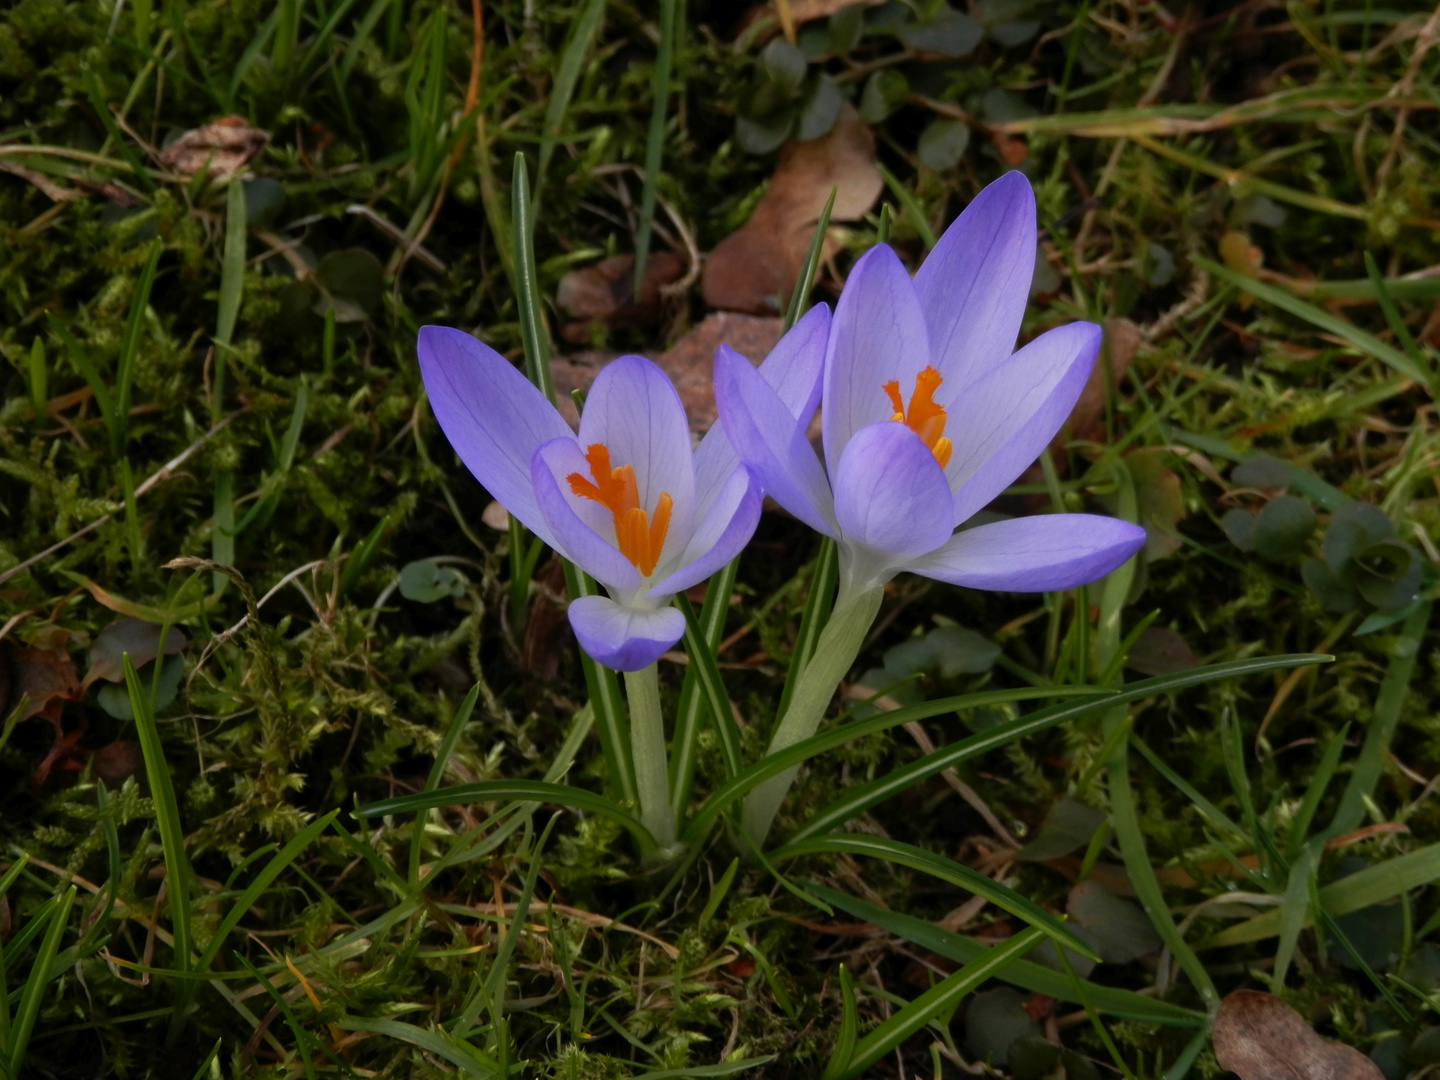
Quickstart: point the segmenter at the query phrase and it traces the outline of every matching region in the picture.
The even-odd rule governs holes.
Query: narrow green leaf
[[[336,1026],[342,1030],[365,1032],[382,1036],[412,1045],[453,1064],[467,1074],[491,1080],[500,1080],[502,1075],[498,1064],[467,1043],[453,1037],[442,1029],[427,1030],[398,1020],[346,1016],[336,1021]]]
[[[237,176],[230,181],[227,193],[226,226],[222,256],[221,277],[217,315],[211,406],[212,424],[218,421],[223,411],[226,363],[239,313],[243,291],[246,248],[246,213],[243,184]]]
[[[565,116],[606,7],[606,0],[588,0],[568,35],[548,98],[539,155],[536,182],[536,195],[538,199],[546,170],[563,132]]]
[[[122,452],[128,428],[135,361],[159,259],[163,249],[161,241],[152,242],[150,254],[142,270],[133,294],[121,343],[117,368],[115,397],[116,419],[114,430],[118,432],[119,445],[113,448],[117,454]]]
[[[46,416],[48,401],[46,354],[43,339],[37,335],[33,340],[29,356],[28,377],[31,396],[37,419],[42,419]]]
[[[692,1077],[717,1077],[728,1076],[767,1064],[775,1059],[774,1054],[769,1056],[739,1059],[710,1066],[691,1066],[679,1069],[668,1069],[643,1073],[636,1076],[633,1080],[687,1080]]]
[[[28,1046],[47,986],[51,980],[51,968],[77,892],[77,886],[71,885],[60,900],[51,908],[44,937],[35,957],[16,1010],[8,1041],[8,1066],[13,1075],[21,1075]]]
[[[923,207],[915,195],[888,170],[882,165],[877,165],[882,179],[906,214],[912,225],[920,236],[926,250],[933,249],[938,241],[938,237],[928,220]],[[887,242],[884,238],[879,242]]]
[[[217,1058],[223,1042],[223,1038],[218,1038],[193,1075],[193,1080],[203,1080]],[[314,1075],[307,1071],[307,1076]]]
[[[681,593],[676,596],[677,605],[685,616],[686,623],[685,642],[690,665],[695,671],[719,739],[727,775],[734,778],[743,767],[739,732],[711,645],[688,597]]]
[[[559,784],[536,781],[510,780],[492,780],[450,786],[431,791],[384,800],[362,806],[352,811],[353,816],[364,819],[392,814],[417,812],[439,807],[517,799],[572,807],[611,818],[635,835],[647,849],[654,846],[654,840],[635,817],[618,804],[603,796],[577,788]]]
[[[1328,839],[1352,831],[1364,820],[1366,800],[1372,797],[1387,764],[1391,744],[1399,724],[1402,703],[1414,674],[1431,614],[1432,604],[1424,601],[1406,618],[1392,647],[1392,651],[1362,746],[1333,819],[1323,835]]]
[[[866,1036],[856,1047],[848,1068],[841,1074],[842,1080],[852,1080],[938,1017],[954,1009],[963,998],[988,979],[1002,975],[1005,968],[1036,946],[1042,936],[1040,928],[1031,928],[1015,935],[949,976],[903,1007]]]
[[[991,903],[1040,930],[1058,945],[1099,962],[1093,947],[1043,909],[1019,893],[964,865],[916,846],[887,838],[856,834],[834,834],[794,843],[788,843],[771,854],[775,862],[810,854],[839,854],[862,855],[907,866],[985,898]]]
[[[1301,299],[1285,289],[1238,273],[1208,259],[1196,255],[1192,260],[1196,266],[1212,275],[1310,323],[1319,329],[1342,338],[1358,350],[1382,362],[1403,376],[1427,387],[1431,384],[1429,376],[1408,356],[1344,319]]]
[[[340,813],[338,808],[306,826],[275,854],[235,901],[201,954],[193,969],[197,973],[206,973],[223,946],[227,936],[282,872],[312,844]]]
[[[1296,850],[1305,843],[1310,827],[1320,803],[1334,776],[1345,747],[1350,726],[1347,722],[1330,739],[1314,772],[1308,779],[1304,797],[1292,820],[1287,846]]]
[[[524,155],[518,152],[514,157],[512,180],[512,209],[513,245],[515,250],[517,303],[527,376],[539,389],[547,402],[554,402],[553,380],[549,365],[550,345],[544,326],[534,259],[533,237],[534,225],[531,216],[528,173]]]
[[[838,185],[833,187],[816,225],[813,235],[785,316],[784,330],[790,330],[805,313],[808,307],[808,301],[823,254],[824,242],[838,192]]]
[[[1289,880],[1284,895],[1284,902],[1280,909],[1281,921],[1280,938],[1271,977],[1271,992],[1278,995],[1283,993],[1286,977],[1299,937],[1309,913],[1312,886],[1317,867],[1314,853],[1307,849],[1291,864]]]
[[[670,789],[677,820],[682,820],[689,808],[698,756],[699,735],[702,717],[709,699],[700,687],[700,665],[692,661],[686,668],[675,716],[672,740]],[[705,600],[698,618],[698,643],[691,640],[687,621],[686,653],[693,657],[699,649],[718,665],[718,649],[723,640],[726,618],[738,571],[738,556],[709,579]],[[724,740],[725,733],[717,729],[717,734]]]
[[[869,783],[857,786],[812,816],[788,839],[795,841],[826,833],[914,785],[966,760],[1051,727],[1063,721],[1096,714],[1108,707],[1209,682],[1330,661],[1333,657],[1310,654],[1291,655],[1227,662],[1127,684],[1110,696],[1093,696],[1081,701],[1052,706],[953,743]],[[883,718],[909,722],[961,708],[976,707],[958,699],[946,699],[883,714]],[[762,767],[808,745],[804,742],[760,763]],[[720,798],[727,788],[721,788],[710,801]],[[788,767],[798,761],[786,759]]]
[[[173,966],[180,971],[192,971],[189,916],[191,871],[184,845],[184,834],[164,750],[145,689],[127,653],[122,656],[123,670],[155,809],[166,873],[166,885],[174,955]],[[193,984],[183,980],[176,985],[170,1040],[177,1034],[193,995]]]
[[[1422,370],[1431,367],[1421,349],[1398,312],[1384,278],[1381,274],[1371,253],[1367,251],[1363,255],[1370,282],[1374,289],[1375,296],[1390,327],[1405,354]],[[1433,384],[1434,374],[1431,378]]]
[[[439,748],[423,789],[424,793],[436,790],[458,742],[469,722],[480,693],[480,685],[476,684],[467,695],[453,717]],[[413,826],[409,855],[409,869],[408,878],[411,889],[418,885],[424,834],[429,812],[420,812]]]
[[[839,967],[839,978],[842,1001],[841,1028],[837,1036],[836,1044],[820,1080],[840,1080],[854,1058],[859,1022],[858,1012],[853,982],[847,967],[843,962]]]
[[[669,98],[672,60],[675,45],[677,14],[677,0],[659,0],[659,38],[652,87],[652,112],[647,136],[643,184],[635,246],[635,258],[632,283],[632,296],[641,295],[658,193],[658,181],[663,158],[664,141]]]

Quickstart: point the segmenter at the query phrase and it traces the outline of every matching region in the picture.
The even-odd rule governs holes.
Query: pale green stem
[[[642,822],[662,851],[675,844],[675,816],[670,804],[668,786],[668,764],[658,684],[657,666],[652,664],[638,671],[624,673],[630,716],[631,750]]]
[[[883,589],[874,588],[850,597],[842,596],[820,636],[812,659],[800,674],[788,708],[774,733],[766,755],[774,754],[814,735],[838,686],[853,664],[880,607]],[[797,766],[759,785],[745,799],[742,815],[742,828],[758,850],[762,850],[775,816],[798,771]]]

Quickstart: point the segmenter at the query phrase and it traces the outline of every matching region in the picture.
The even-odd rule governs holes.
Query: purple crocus
[[[1081,514],[1042,515],[956,529],[1003,491],[1040,454],[1067,418],[1093,365],[1102,338],[1099,326],[1081,321],[1053,329],[1012,353],[1027,301],[1036,247],[1034,198],[1026,178],[1013,172],[988,185],[947,231],[912,280],[890,247],[879,244],[856,262],[837,305],[828,341],[823,378],[823,466],[782,402],[745,360],[722,346],[715,377],[718,410],[737,452],[777,503],[840,545],[841,601],[867,593],[904,570],[974,589],[1029,592],[1065,589],[1095,580],[1119,566],[1144,544],[1144,530],[1113,518]]]
[[[602,368],[587,396],[577,438],[552,404],[510,362],[466,332],[429,325],[419,332],[418,357],[433,411],[456,452],[481,484],[532,532],[599,581],[610,595],[576,598],[567,611],[580,645],[599,663],[627,673],[647,667],[684,635],[684,617],[669,602],[673,595],[703,581],[738,554],[755,530],[761,508],[761,491],[717,423],[694,451],[683,405],[665,373],[638,355],[621,357]],[[828,310],[819,306],[789,333],[755,374],[792,426],[804,426],[815,411],[830,318]]]

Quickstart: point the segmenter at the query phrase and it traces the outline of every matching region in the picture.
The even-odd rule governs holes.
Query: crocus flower
[[[762,495],[749,470],[741,466],[718,422],[694,451],[684,409],[670,380],[652,362],[637,356],[620,357],[602,369],[588,393],[577,436],[550,402],[507,360],[466,332],[429,325],[419,332],[418,356],[433,412],[458,455],[487,491],[545,543],[598,580],[610,595],[578,598],[569,605],[569,620],[583,649],[600,663],[621,671],[637,671],[652,663],[684,634],[684,616],[669,604],[673,595],[703,581],[738,554],[758,523]],[[780,342],[756,375],[794,426],[809,420],[815,410],[830,319],[828,310],[818,306]]]
[[[1010,173],[988,186],[947,231],[912,280],[890,247],[878,245],[856,262],[835,309],[824,365],[822,414],[824,466],[777,396],[742,358],[721,347],[715,378],[718,410],[737,452],[779,504],[840,545],[841,602],[873,590],[904,570],[974,589],[1048,592],[1088,583],[1118,567],[1144,544],[1144,530],[1113,518],[1081,514],[1042,515],[956,529],[1003,491],[1043,450],[1067,418],[1093,365],[1102,338],[1099,326],[1081,321],[1054,329],[1012,353],[1027,300],[1036,247],[1034,195],[1023,175]]]

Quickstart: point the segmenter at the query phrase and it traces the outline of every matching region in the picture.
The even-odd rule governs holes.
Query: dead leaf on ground
[[[846,104],[831,134],[816,140],[787,143],[769,187],[745,225],[714,248],[707,260],[702,278],[702,292],[708,307],[771,315],[787,303],[795,287],[818,220],[834,186],[838,188],[832,221],[852,221],[864,216],[878,197],[884,184],[874,162],[874,137],[854,108]]]
[[[160,152],[159,159],[166,168],[187,178],[205,169],[210,180],[227,179],[255,158],[270,140],[268,133],[251,127],[242,117],[229,116],[184,133]]]
[[[176,655],[188,645],[188,639],[179,628],[162,626],[132,618],[122,618],[110,624],[100,631],[91,647],[88,668],[81,687],[82,691],[87,690],[96,680],[103,679],[110,682],[119,682],[123,677],[123,656],[128,653],[133,666],[138,669],[154,660],[160,646],[163,631],[165,656]]]
[[[562,339],[573,344],[582,344],[590,340],[591,329],[595,325],[611,330],[652,325],[662,316],[662,287],[680,280],[686,269],[685,261],[673,252],[654,252],[647,260],[639,298],[634,297],[633,286],[634,255],[629,254],[617,255],[590,266],[570,271],[561,279],[556,296],[557,305],[571,316],[572,320],[561,325],[559,333]]]
[[[129,740],[118,740],[95,750],[92,759],[94,776],[112,788],[119,788],[129,777],[138,775],[143,767],[143,756],[138,744]]]
[[[12,648],[6,658],[10,674],[10,693],[6,713],[20,706],[21,699],[25,702],[19,718],[23,721],[39,714],[59,729],[60,714],[66,702],[79,700],[81,693],[80,684],[73,661],[67,651],[35,648]]]
[[[1160,463],[1154,454],[1136,452],[1126,455],[1125,459],[1133,478],[1140,515],[1140,524],[1145,528],[1147,536],[1144,552],[1147,559],[1152,562],[1173,555],[1183,544],[1177,526],[1187,515],[1178,475]]]
[[[1112,318],[1105,321],[1102,354],[1094,366],[1065,426],[1051,443],[1056,450],[1062,450],[1067,440],[1088,441],[1102,441],[1104,437],[1104,410],[1107,388],[1107,365],[1109,370],[1108,385],[1117,388],[1134,359],[1142,340],[1140,328],[1128,319]]]
[[[1383,1080],[1383,1075],[1375,1064],[1357,1049],[1319,1037],[1300,1014],[1277,996],[1257,991],[1242,990],[1229,994],[1220,1005],[1211,1036],[1219,1065],[1239,1075],[1242,1080]]]
[[[650,357],[672,380],[684,404],[692,433],[698,437],[708,431],[716,417],[712,380],[714,355],[723,342],[758,365],[768,355],[782,335],[783,320],[719,311],[710,315],[684,335],[667,351]],[[557,408],[572,428],[578,427],[578,416],[570,395],[573,390],[586,391],[600,370],[620,354],[610,352],[589,351],[553,358],[551,362]]]
[[[1183,637],[1174,631],[1163,627],[1151,626],[1142,631],[1131,647],[1126,657],[1126,666],[1142,674],[1158,677],[1196,668],[1198,663],[1191,648]]]

